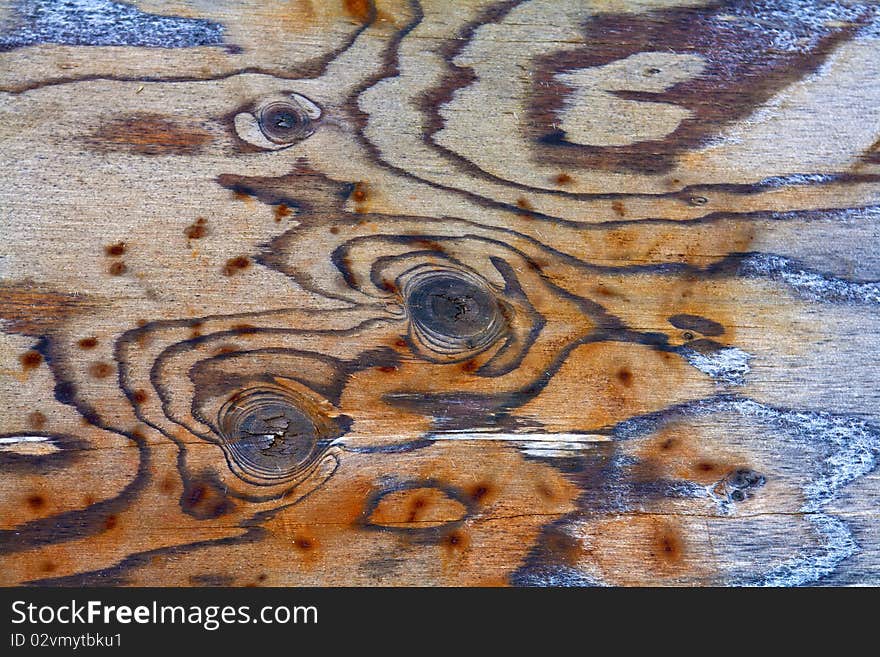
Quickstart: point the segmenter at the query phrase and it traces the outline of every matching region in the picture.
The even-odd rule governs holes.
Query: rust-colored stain
[[[142,155],[193,155],[198,153],[213,139],[209,132],[198,126],[185,124],[161,115],[149,114],[138,114],[114,119],[98,128],[90,137],[89,143],[94,150],[130,152]]]

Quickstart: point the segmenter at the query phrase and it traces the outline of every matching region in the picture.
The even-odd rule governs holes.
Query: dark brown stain
[[[43,360],[42,356],[38,351],[30,350],[21,355],[19,359],[23,370],[28,371],[39,367]]]
[[[627,387],[631,387],[633,380],[633,374],[629,369],[625,368],[620,368],[616,373],[616,377],[619,382],[623,385]]]
[[[569,185],[573,183],[573,178],[569,174],[565,173],[560,173],[555,177],[554,181],[557,185],[561,186],[565,186]]]
[[[236,332],[239,335],[244,335],[253,334],[258,332],[258,328],[252,324],[244,323],[240,323],[232,326],[232,330]]]
[[[471,373],[479,369],[480,363],[475,359],[470,359],[463,362],[460,366],[461,370],[468,373]]]
[[[151,114],[141,114],[132,116],[117,118],[103,125],[87,141],[93,149],[102,152],[122,151],[145,155],[193,155],[202,150],[211,140],[211,134],[196,125],[177,122],[161,115]]]
[[[111,514],[106,517],[104,524],[105,529],[109,531],[115,528],[118,524],[118,520],[116,516]]]
[[[190,333],[190,337],[193,339],[200,337],[202,334],[201,329],[203,325],[203,321],[194,321],[190,326],[191,330]]]
[[[44,573],[50,573],[55,571],[57,567],[53,562],[47,560],[42,562],[40,566],[40,571]]]
[[[90,375],[95,378],[106,378],[113,374],[114,370],[113,366],[105,362],[96,362],[91,364],[88,371]]]
[[[480,482],[467,491],[470,499],[477,503],[482,503],[489,497],[493,490],[493,486],[487,482]]]
[[[315,548],[315,543],[314,539],[299,535],[294,540],[294,544],[298,549],[306,551]]]
[[[186,484],[180,499],[180,507],[187,514],[200,520],[214,519],[226,515],[234,510],[235,505],[215,483],[208,479],[197,479]]]
[[[108,273],[113,276],[121,276],[127,272],[127,267],[124,262],[118,261],[111,264],[108,269]]]
[[[28,416],[28,423],[31,428],[35,430],[41,430],[46,424],[47,420],[46,415],[39,411],[32,411]]]
[[[143,404],[148,400],[148,395],[144,389],[138,389],[132,393],[132,400],[137,404]]]
[[[26,503],[29,508],[33,511],[38,511],[46,506],[46,500],[42,495],[38,494],[32,494],[26,498]]]
[[[329,232],[334,235],[339,234],[340,230],[337,226],[332,226],[329,228]]]
[[[203,238],[207,233],[207,221],[203,218],[197,218],[195,222],[184,229],[184,233],[187,238],[193,240]]]
[[[106,256],[111,257],[115,257],[122,256],[126,251],[126,247],[125,242],[120,241],[120,242],[114,244],[108,245],[104,247],[104,252]]]
[[[238,190],[233,190],[232,193],[234,199],[240,201],[247,201],[251,199],[251,195],[242,191]]]
[[[239,256],[228,259],[223,269],[224,276],[232,276],[237,272],[246,269],[250,266],[250,259],[245,256]]]
[[[88,350],[94,349],[98,344],[97,338],[93,337],[88,337],[82,339],[78,341],[78,345],[81,349]]]
[[[398,367],[392,365],[388,365],[386,366],[378,366],[376,369],[381,372],[386,373],[393,373],[398,371]]]
[[[524,197],[519,197],[516,201],[517,207],[523,210],[531,212],[534,208],[532,204],[529,200]]]
[[[626,216],[626,209],[622,201],[618,200],[614,200],[611,205],[612,209],[618,217],[622,218]]]
[[[275,222],[280,223],[283,219],[292,215],[293,213],[291,209],[285,204],[281,203],[275,207],[274,212],[274,216]]]

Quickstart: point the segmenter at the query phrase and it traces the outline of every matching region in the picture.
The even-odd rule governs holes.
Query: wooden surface
[[[150,585],[726,585],[880,584],[877,348],[880,324],[880,10],[875,2],[800,0],[617,0],[520,2],[204,1],[21,0],[0,2],[0,396],[0,583]]]

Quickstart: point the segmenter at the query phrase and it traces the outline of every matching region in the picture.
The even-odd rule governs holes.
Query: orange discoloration
[[[92,148],[99,151],[126,151],[142,155],[190,155],[200,152],[211,140],[211,134],[198,126],[181,124],[161,115],[149,114],[142,114],[115,119],[100,127],[88,141]]]
[[[292,215],[293,211],[289,207],[282,203],[276,206],[274,210],[274,219],[276,223],[280,223],[284,219]]]
[[[374,8],[371,0],[343,0],[343,7],[348,15],[359,23],[364,24],[368,23],[372,20],[374,13]]]
[[[439,488],[416,488],[385,494],[373,511],[368,520],[377,526],[402,527],[426,527],[443,525],[464,519],[466,508],[461,502],[450,497]]]

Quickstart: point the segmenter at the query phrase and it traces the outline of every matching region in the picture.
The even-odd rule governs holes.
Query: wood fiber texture
[[[880,13],[876,2],[802,0],[376,1],[3,0],[0,11],[0,585],[880,585],[878,526],[880,415],[876,360],[880,331]]]

